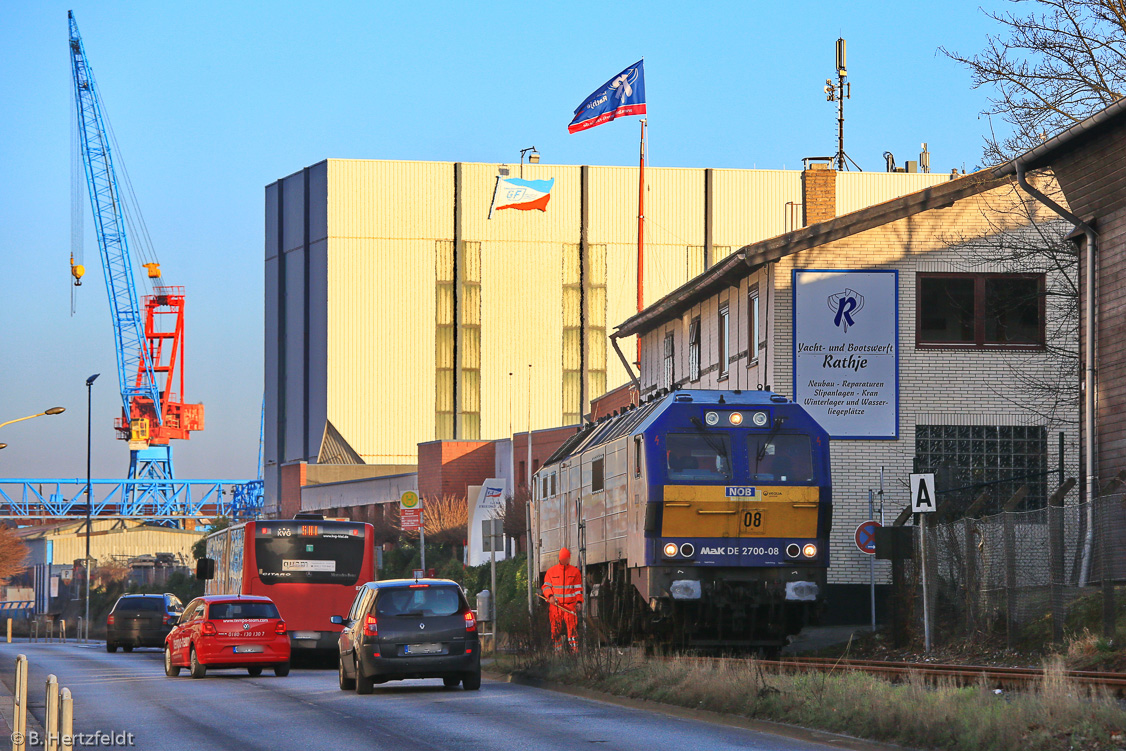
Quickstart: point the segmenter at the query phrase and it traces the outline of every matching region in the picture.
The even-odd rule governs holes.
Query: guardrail
[[[45,751],[59,751],[72,748],[74,744],[73,719],[73,697],[71,691],[64,687],[60,690],[57,676],[49,674],[46,682],[44,738],[40,739],[34,731],[29,735],[27,728],[28,700],[28,658],[20,653],[16,661],[13,706],[13,715],[11,745],[12,751],[25,751],[42,743]]]

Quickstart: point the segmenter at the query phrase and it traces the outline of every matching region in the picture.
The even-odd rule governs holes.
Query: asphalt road
[[[16,654],[27,654],[30,667],[29,705],[41,724],[43,719],[43,694],[47,673],[54,673],[74,695],[75,733],[132,733],[135,748],[149,750],[197,748],[237,751],[303,751],[335,748],[458,751],[493,749],[508,751],[566,751],[591,747],[627,751],[757,751],[812,751],[835,747],[625,707],[487,679],[479,692],[443,688],[440,681],[406,681],[377,685],[372,696],[339,691],[335,670],[294,669],[286,679],[267,673],[257,679],[235,670],[210,672],[204,680],[165,677],[161,653],[153,649],[108,655],[103,645],[0,643],[0,679],[11,691]]]

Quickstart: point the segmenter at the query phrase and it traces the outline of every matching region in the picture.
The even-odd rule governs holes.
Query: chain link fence
[[[927,526],[927,561],[931,611],[936,614],[937,632],[971,636],[980,633],[1004,633],[1011,646],[1025,630],[1043,627],[1054,640],[1061,641],[1069,617],[1088,623],[1100,615],[1103,636],[1114,637],[1116,617],[1115,583],[1126,583],[1126,495],[1106,495],[1084,504],[1052,505],[1033,510],[1004,511],[979,518],[968,517]],[[917,550],[908,579],[908,591],[900,593],[921,607],[918,579],[922,558]],[[1070,485],[1060,489],[1056,503],[1060,504]]]

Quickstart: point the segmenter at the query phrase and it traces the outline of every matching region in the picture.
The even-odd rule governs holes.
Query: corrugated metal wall
[[[848,213],[936,185],[951,180],[951,175],[947,173],[903,173],[871,172],[837,172],[837,215]]]
[[[327,416],[365,461],[372,464],[414,464],[417,442],[431,439],[436,435],[437,335],[440,323],[437,311],[438,243],[453,241],[453,164],[329,160],[327,190],[329,246],[327,275],[328,281]]]
[[[768,170],[718,170],[713,170],[715,190],[713,198],[713,243],[726,249],[726,253],[718,251],[712,261],[718,261],[732,249],[785,233],[801,227],[802,188],[800,171]]]

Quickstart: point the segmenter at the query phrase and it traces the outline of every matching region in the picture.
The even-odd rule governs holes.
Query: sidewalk
[[[14,702],[15,660],[0,660],[0,734],[0,747],[10,745],[14,723]],[[29,736],[33,730],[40,739],[45,737],[44,728],[32,711],[38,711],[41,715],[45,708],[45,687],[39,687],[38,693],[35,686],[29,683],[28,698],[27,729]]]

